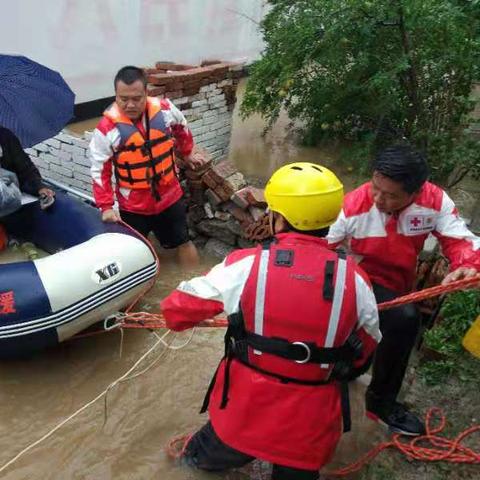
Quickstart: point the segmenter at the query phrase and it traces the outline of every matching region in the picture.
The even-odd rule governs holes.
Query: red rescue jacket
[[[129,151],[123,152],[120,164],[113,154],[126,143],[131,143],[132,137],[137,144],[146,138],[148,127],[146,113],[134,126],[126,122],[117,122],[122,119],[114,115],[112,120],[107,112],[114,114],[114,110],[108,110],[94,131],[88,152],[92,163],[93,192],[97,206],[103,211],[113,207],[116,196],[120,210],[147,215],[157,214],[167,209],[182,197],[183,192],[179,182],[170,166],[169,150],[170,146],[168,141],[163,145],[168,147],[164,150],[160,150],[160,144],[154,146],[153,156],[161,158],[156,163],[154,173],[149,165],[142,171],[143,161],[137,151],[134,162],[139,162],[141,168],[130,172],[132,177],[137,176],[136,180],[142,180],[146,176],[150,181],[155,174],[160,175],[153,191],[151,182],[129,184],[127,164],[132,161],[126,155]],[[148,109],[150,121],[154,118],[154,125],[150,124],[150,129],[154,126],[156,141],[165,133],[164,139],[175,142],[175,151],[184,157],[190,155],[193,147],[193,139],[184,116],[169,100],[148,97]],[[125,184],[121,178],[122,187],[117,180],[115,187],[115,195],[112,187],[112,175],[115,160],[117,173],[126,178]]]
[[[480,269],[480,238],[469,231],[449,196],[439,187],[429,182],[425,183],[412,203],[401,211],[394,214],[388,214],[378,210],[374,203],[370,181],[345,196],[343,208],[337,220],[330,228],[328,236],[329,243],[335,246],[341,243],[346,243],[351,253],[357,257],[360,265],[369,276],[371,281],[401,294],[410,292],[414,283],[417,258],[429,234],[434,235],[438,240],[444,254],[450,261],[452,270],[462,266]]]
[[[329,348],[342,346],[354,330],[363,343],[363,356],[355,362],[358,367],[370,356],[380,338],[375,300],[364,274],[351,259],[339,261],[336,254],[326,248],[324,240],[301,234],[290,233],[277,236],[278,241],[268,249],[250,249],[234,252],[205,276],[183,283],[161,304],[169,328],[181,330],[224,310],[231,316],[242,312],[246,331],[261,336]],[[329,377],[332,368],[331,364],[300,363],[268,353],[256,351],[251,345],[247,347],[248,362],[236,356],[221,361],[210,396],[209,414],[215,432],[228,445],[242,452],[270,462],[303,469],[318,469],[331,458],[342,432],[342,421],[339,386],[337,382],[324,383]],[[306,359],[308,349],[297,343],[295,347],[301,361]],[[225,403],[225,379],[228,364],[228,403]]]

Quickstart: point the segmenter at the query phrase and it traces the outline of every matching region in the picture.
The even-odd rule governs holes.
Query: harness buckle
[[[347,342],[346,342],[351,349],[353,354],[353,359],[358,359],[362,358],[363,350],[363,343],[362,341],[355,332],[351,332],[353,333],[348,337]]]
[[[309,361],[311,358],[311,350],[309,346],[306,343],[297,341],[292,343],[294,345],[298,345],[303,347],[306,351],[306,355],[305,359],[301,360],[293,360],[297,363],[302,364],[309,362]]]
[[[245,340],[241,340],[235,339],[232,335],[230,338],[230,342],[229,349],[231,353],[238,358],[243,359],[246,357],[247,353],[247,344]]]

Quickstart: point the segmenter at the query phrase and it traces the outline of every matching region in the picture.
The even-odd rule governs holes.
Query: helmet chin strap
[[[271,236],[273,236],[278,233],[281,233],[289,231],[288,222],[280,213],[275,212],[268,210],[269,218],[269,228]]]
[[[274,212],[268,210],[269,221],[269,225],[270,235],[273,236],[275,235],[274,220]]]

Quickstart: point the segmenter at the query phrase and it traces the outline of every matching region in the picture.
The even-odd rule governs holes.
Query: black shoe
[[[424,423],[414,414],[407,409],[403,404],[396,402],[380,402],[372,400],[367,393],[367,405],[366,416],[371,419],[388,427],[391,432],[411,436],[417,436],[424,435],[426,432]]]

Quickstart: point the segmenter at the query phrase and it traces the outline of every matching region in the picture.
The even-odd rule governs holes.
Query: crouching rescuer
[[[366,276],[353,260],[328,249],[324,237],[340,211],[343,198],[343,186],[332,172],[321,166],[308,163],[295,163],[279,168],[266,185],[265,195],[268,204],[273,240],[257,247],[234,251],[206,275],[183,282],[161,304],[168,328],[179,331],[189,328],[224,311],[228,314],[228,327],[225,337],[225,354],[214,375],[206,395],[201,412],[208,410],[210,420],[188,442],[183,456],[190,465],[209,471],[220,471],[243,466],[256,458],[273,463],[272,479],[318,479],[319,469],[331,459],[342,433],[350,428],[347,382],[364,372],[380,337],[376,301]]]

